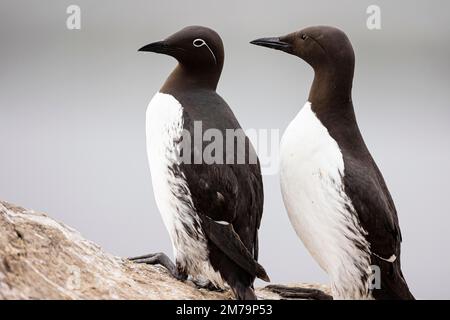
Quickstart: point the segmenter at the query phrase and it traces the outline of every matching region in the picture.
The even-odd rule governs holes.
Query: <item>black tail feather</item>
[[[415,300],[415,298],[411,292],[402,273],[400,263],[400,259],[392,263],[382,260],[377,257],[374,257],[372,263],[380,267],[381,274],[380,276],[381,284],[379,288],[373,288],[372,293],[373,297],[377,300]]]
[[[237,300],[257,300],[257,298],[254,292],[253,288],[249,287],[241,286],[239,285],[231,288]]]

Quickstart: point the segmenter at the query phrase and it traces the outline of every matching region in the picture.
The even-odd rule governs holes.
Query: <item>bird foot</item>
[[[209,291],[220,292],[224,292],[225,290],[215,285],[210,281],[209,280],[205,281],[192,280],[194,281],[192,281],[198,289],[204,289]]]
[[[158,264],[166,268],[171,275],[178,280],[183,281],[187,279],[187,275],[181,273],[175,265],[166,254],[162,253],[155,253],[153,254],[149,254],[135,257],[127,258],[132,262],[140,264],[147,264],[154,265]]]
[[[316,300],[333,300],[333,297],[318,289],[308,288],[295,287],[291,287],[280,285],[269,285],[264,288],[275,293],[279,295],[285,299],[295,299]]]

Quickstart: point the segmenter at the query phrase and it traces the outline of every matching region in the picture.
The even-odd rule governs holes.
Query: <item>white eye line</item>
[[[200,38],[196,38],[198,39],[194,39],[192,45],[197,48],[204,46],[206,46],[212,55],[214,59],[216,66],[217,64],[217,60],[213,52],[206,42],[202,39]],[[200,44],[196,44],[196,42],[200,42]]]

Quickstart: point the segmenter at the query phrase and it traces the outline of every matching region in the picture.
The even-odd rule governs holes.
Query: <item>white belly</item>
[[[338,299],[347,298],[365,298],[368,293],[368,282],[360,280],[365,276],[361,270],[370,274],[370,257],[368,253],[368,244],[364,237],[365,232],[359,225],[350,200],[345,194],[342,179],[344,172],[344,164],[341,152],[336,142],[330,135],[311,109],[311,105],[308,101],[283,134],[281,143],[280,176],[283,199],[291,222],[297,234],[301,239],[308,250],[321,267],[329,274],[332,285],[333,296]],[[355,240],[367,247],[367,251],[360,250],[355,244]]]
[[[213,270],[209,262],[206,239],[200,226],[199,218],[195,211],[191,196],[184,176],[175,175],[171,168],[179,163],[177,148],[180,148],[174,141],[179,141],[183,130],[183,110],[181,105],[172,95],[157,93],[151,101],[147,109],[146,119],[147,152],[152,178],[152,184],[157,205],[170,236],[176,261],[196,280],[201,281],[207,279],[219,286],[223,285],[220,275]],[[184,232],[189,227],[193,233]],[[180,190],[188,190],[184,193],[180,193]]]

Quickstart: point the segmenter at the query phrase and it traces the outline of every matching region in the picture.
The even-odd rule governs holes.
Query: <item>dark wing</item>
[[[269,277],[264,269],[254,258],[245,245],[241,241],[239,236],[235,231],[232,225],[221,222],[217,222],[206,216],[201,216],[204,231],[210,240],[224,253],[234,262],[240,267],[246,271],[251,275],[262,279],[266,281],[270,281]]]
[[[376,255],[386,260],[394,255],[398,257],[400,253],[401,235],[397,214],[392,198],[387,188],[384,180],[373,159],[370,166],[357,159],[347,159],[345,165],[345,173],[344,178],[345,190],[351,201],[356,211],[361,224],[368,233],[366,237],[371,246],[371,251]]]
[[[381,273],[380,278],[381,282],[380,287],[372,290],[372,293],[375,299],[415,299],[410,291],[402,272],[400,259],[402,238],[395,206],[391,196],[381,173],[372,158],[370,158],[371,165],[367,167],[357,160],[350,162],[347,158],[346,165],[346,170],[344,178],[345,190],[349,196],[359,218],[360,223],[367,232],[366,238],[370,244],[371,254],[371,264],[379,267]]]
[[[260,164],[258,159],[258,163],[256,165],[252,165],[250,169],[250,175],[249,179],[251,192],[251,200],[252,198],[251,207],[251,211],[255,213],[256,224],[256,228],[254,232],[254,246],[253,251],[254,259],[258,261],[259,247],[258,230],[260,228],[263,210],[264,196],[263,185]]]
[[[255,248],[257,251],[257,234],[262,212],[262,187],[259,183],[255,189],[255,178],[252,173],[246,170],[247,165],[203,164],[182,164],[180,168],[187,180],[195,208],[201,219],[202,228],[210,241],[224,254],[231,260],[251,275],[268,281],[268,277],[263,267],[257,263],[255,256]]]
[[[209,240],[213,244],[210,249],[210,256],[217,266],[227,265],[227,271],[230,277],[236,277],[231,273],[239,273],[233,263],[245,270],[251,275],[266,278],[265,272],[259,272],[262,268],[257,263],[258,241],[257,234],[261,219],[263,207],[263,189],[259,163],[249,164],[250,155],[257,160],[256,153],[241,128],[232,111],[227,104],[215,91],[205,90],[190,90],[185,92],[177,92],[176,97],[183,106],[183,127],[191,136],[187,146],[182,144],[182,150],[189,150],[190,163],[183,162],[179,167],[187,182],[195,208],[202,219],[202,226]],[[200,145],[196,144],[196,130],[195,123],[201,119],[202,133],[209,129],[221,133],[222,143],[214,137],[209,141],[202,140]],[[223,153],[218,155],[214,152],[214,161],[205,162],[204,155],[213,141],[222,147]],[[234,140],[231,145],[235,150],[228,150],[227,139],[227,133],[228,129],[240,131],[239,138]],[[238,155],[245,155],[245,164],[238,164]],[[229,164],[230,151],[234,151],[233,164]],[[245,139],[245,146],[237,143],[241,138]],[[202,159],[201,164],[195,164],[197,159]],[[183,153],[183,159],[187,158]]]

